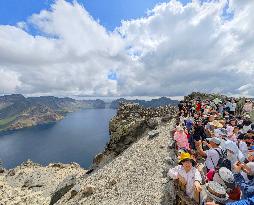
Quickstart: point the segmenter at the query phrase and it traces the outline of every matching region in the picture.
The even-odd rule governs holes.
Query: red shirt
[[[196,106],[196,111],[200,111],[201,109],[201,103],[197,103]]]

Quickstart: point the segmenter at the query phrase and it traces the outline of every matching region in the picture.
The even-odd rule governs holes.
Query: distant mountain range
[[[69,112],[72,112],[79,109],[94,108],[105,108],[105,102],[101,100],[75,100],[71,98],[60,98],[51,96],[35,97],[30,97],[26,98],[22,95],[18,94],[13,94],[11,95],[0,96],[0,131],[15,130],[27,127],[31,127],[39,124],[43,124],[56,121],[63,119],[64,115]]]
[[[106,108],[117,109],[120,102],[124,102],[137,103],[145,107],[157,107],[165,105],[177,105],[178,101],[166,97],[162,97],[158,99],[154,99],[150,101],[140,100],[129,100],[122,98],[115,100],[110,103],[106,103],[102,100],[99,99],[95,100],[76,100],[68,97],[64,98],[60,98],[52,96],[31,97],[27,97],[27,98],[20,94],[14,94],[10,95],[0,96],[0,131],[18,130],[19,129],[57,121],[63,119],[66,113],[73,112],[80,109],[102,109]]]

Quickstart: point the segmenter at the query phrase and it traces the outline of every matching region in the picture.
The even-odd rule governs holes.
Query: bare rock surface
[[[147,133],[144,134],[142,138],[128,148],[121,154],[111,162],[107,164],[96,172],[84,179],[80,178],[76,185],[62,198],[55,204],[62,205],[60,204],[72,205],[76,204],[89,205],[138,205],[147,205],[170,204],[172,203],[172,197],[168,193],[174,195],[172,187],[169,183],[165,173],[168,169],[168,163],[166,159],[170,157],[170,153],[167,146],[169,142],[170,134],[174,121],[170,123],[159,125],[157,129],[159,131],[159,135],[155,138],[149,140]]]
[[[0,174],[0,205],[45,205],[49,205],[52,196],[61,182],[62,182],[67,178],[71,176],[79,177],[87,171],[83,169],[76,163],[68,164],[50,164],[45,167],[35,163],[28,161],[19,166],[7,172]]]

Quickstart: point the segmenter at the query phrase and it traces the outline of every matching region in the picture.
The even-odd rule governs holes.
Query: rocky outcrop
[[[76,177],[74,176],[68,176],[64,181],[59,184],[56,189],[52,195],[50,203],[50,205],[53,205],[54,204],[66,194],[69,190],[73,188],[76,182]]]
[[[110,140],[107,145],[104,152],[96,156],[93,162],[93,169],[103,166],[121,153],[133,143],[137,141],[144,132],[148,129],[155,129],[161,119],[165,118],[169,119],[167,121],[171,120],[176,115],[177,111],[174,106],[166,106],[155,108],[145,108],[135,103],[121,103],[116,116],[111,120],[109,124]],[[165,120],[162,122],[166,122]]]
[[[152,119],[148,119],[146,125],[147,123],[148,128],[152,129],[156,129],[156,128],[158,125],[159,124],[158,119],[154,118],[150,118]]]

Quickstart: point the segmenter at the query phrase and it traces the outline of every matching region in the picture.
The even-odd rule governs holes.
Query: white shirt
[[[208,170],[212,169],[216,169],[215,168],[217,165],[220,157],[217,151],[213,148],[210,149],[205,151],[207,156],[206,159],[205,164]],[[216,148],[220,153],[221,151],[221,149],[217,148]]]
[[[236,103],[231,103],[229,109],[230,107],[230,111],[235,111],[236,109],[236,105],[237,107]]]
[[[232,104],[231,102],[227,102],[225,106],[227,109],[227,107],[230,108]]]
[[[246,143],[247,142],[241,141],[239,143],[239,148],[242,153],[243,154],[245,158],[247,158],[248,152],[248,147]]]
[[[201,182],[202,180],[200,172],[194,167],[188,172],[185,171],[182,165],[179,165],[173,168],[169,169],[168,174],[168,176],[172,178],[173,179],[177,179],[178,174],[182,176],[186,181],[186,193],[189,197],[193,198],[194,196],[194,182],[197,181]]]
[[[252,125],[246,126],[244,124],[242,131],[244,134],[248,132],[247,131],[252,129],[251,126]]]

